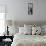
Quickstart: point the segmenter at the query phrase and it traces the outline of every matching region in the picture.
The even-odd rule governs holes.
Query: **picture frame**
[[[33,3],[28,3],[28,15],[32,15],[33,13]]]

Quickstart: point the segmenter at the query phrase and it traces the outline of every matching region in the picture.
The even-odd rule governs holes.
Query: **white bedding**
[[[12,46],[46,46],[46,36],[34,35],[28,35],[16,34],[14,37],[13,41],[11,45]]]

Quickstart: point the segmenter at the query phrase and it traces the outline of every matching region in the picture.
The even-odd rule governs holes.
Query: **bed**
[[[14,42],[10,45],[13,46],[46,46],[46,36],[34,35],[23,35],[22,33],[22,35],[18,33],[18,34],[15,35],[13,41]]]
[[[40,27],[37,27],[37,28],[35,27],[35,29],[33,29],[34,30],[33,32],[33,35],[30,35],[30,29],[31,29],[31,25],[28,26],[26,25],[26,26],[23,26],[26,27],[26,31],[25,30],[23,30],[23,27],[21,27],[19,33],[18,33],[14,35],[13,41],[12,43],[11,46],[46,46],[46,35],[43,36],[42,35],[38,35],[41,31],[40,31],[41,30]],[[37,29],[39,30],[38,32],[37,35],[34,35],[35,32],[34,32]],[[25,23],[19,23],[19,22],[16,22],[19,23],[19,24],[21,26],[21,25],[25,24]],[[26,24],[31,24],[28,22],[28,23],[26,23]],[[28,27],[30,27],[28,28]],[[27,33],[29,33],[27,34]],[[38,24],[39,25],[39,24]],[[32,32],[32,31],[31,31]],[[40,32],[39,31],[40,31]],[[23,34],[24,33],[24,34]],[[26,35],[25,35],[26,34]]]

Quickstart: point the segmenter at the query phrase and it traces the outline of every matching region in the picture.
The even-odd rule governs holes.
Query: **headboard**
[[[25,25],[24,24],[30,25],[37,24],[35,25],[40,25],[41,26],[46,24],[46,22],[44,21],[15,21],[15,24],[21,26]]]
[[[6,24],[11,26],[12,25],[16,26],[14,25],[23,26],[25,25],[23,24],[32,25],[34,24],[39,25],[45,25],[46,23],[46,21],[20,21],[10,20],[6,20]]]

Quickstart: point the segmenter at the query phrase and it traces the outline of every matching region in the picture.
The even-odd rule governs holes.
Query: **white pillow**
[[[19,27],[19,32],[20,34],[24,34],[24,30],[25,32],[24,27]]]
[[[43,25],[42,27],[43,31],[43,35],[46,35],[46,25]]]
[[[32,29],[30,28],[26,28],[25,26],[25,30],[24,34],[31,35],[32,33]]]
[[[43,24],[41,27],[41,34],[43,37],[45,30],[45,28]]]
[[[19,28],[14,26],[9,26],[9,35],[14,35],[19,32]]]
[[[28,25],[24,24],[25,30],[27,30],[27,32],[31,32],[27,34],[32,34],[32,25]]]
[[[46,33],[46,25],[43,25],[42,28],[43,28],[45,33]]]
[[[19,27],[19,33],[21,34],[25,34],[30,35],[32,33],[31,28]]]
[[[32,25],[28,25],[24,24],[24,27],[29,28],[33,29],[32,28]]]
[[[34,27],[32,27],[32,35],[37,34],[35,35],[39,35],[41,32],[41,28],[38,26]]]

